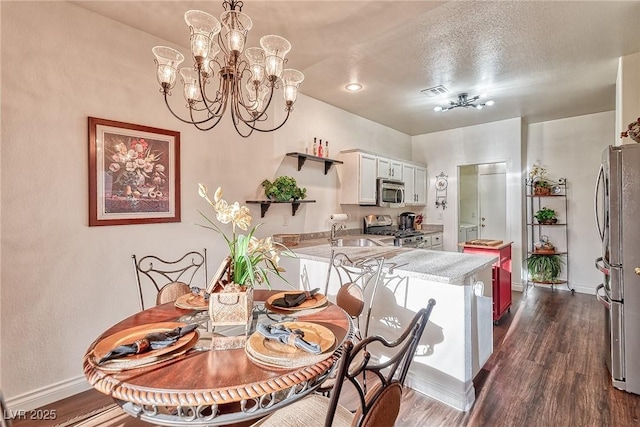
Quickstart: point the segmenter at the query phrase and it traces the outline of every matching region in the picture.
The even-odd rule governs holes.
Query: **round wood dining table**
[[[113,334],[143,325],[161,322],[181,322],[193,317],[196,312],[176,307],[172,302],[144,310],[118,323],[99,336],[89,347],[83,361],[84,373],[90,384],[99,391],[112,397],[126,412],[135,417],[157,425],[176,426],[212,426],[233,424],[262,417],[305,396],[315,390],[328,376],[334,363],[341,354],[343,342],[353,337],[354,327],[352,320],[340,307],[330,303],[325,309],[299,316],[294,321],[316,323],[331,330],[336,337],[334,351],[321,361],[307,366],[296,368],[275,368],[252,362],[243,349],[215,350],[210,347],[196,347],[179,356],[149,366],[118,371],[101,369],[92,358],[92,352],[97,343]],[[254,298],[258,306],[276,291],[255,290]],[[206,319],[209,313],[202,311],[199,317]]]

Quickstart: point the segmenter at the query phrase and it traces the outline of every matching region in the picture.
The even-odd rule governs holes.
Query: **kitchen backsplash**
[[[300,233],[300,240],[311,240],[316,239],[329,238],[331,232],[327,231],[322,232]],[[421,231],[425,233],[430,233],[443,232],[444,226],[441,224],[424,224],[423,222]],[[350,235],[359,235],[363,233],[362,228],[348,228],[339,232],[339,236]]]

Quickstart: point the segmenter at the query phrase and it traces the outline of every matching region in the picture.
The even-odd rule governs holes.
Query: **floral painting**
[[[160,129],[93,118],[89,118],[90,148],[90,212],[89,225],[115,225],[180,221],[179,196],[179,133]]]

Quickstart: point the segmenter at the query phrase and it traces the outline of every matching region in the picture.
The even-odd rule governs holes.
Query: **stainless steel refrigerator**
[[[610,146],[603,152],[602,163],[596,185],[595,210],[597,227],[602,243],[602,256],[596,259],[596,267],[603,273],[604,282],[597,287],[596,296],[605,308],[605,338],[608,350],[605,356],[607,365],[611,374],[614,387],[633,393],[640,394],[640,317],[640,143],[618,146]]]

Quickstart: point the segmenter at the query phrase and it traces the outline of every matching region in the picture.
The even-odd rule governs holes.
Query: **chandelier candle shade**
[[[260,40],[260,47],[245,48],[247,34],[252,26],[252,20],[241,11],[244,2],[233,0],[223,0],[224,10],[219,21],[207,12],[189,9],[183,16],[190,30],[191,52],[194,63],[193,68],[178,68],[185,58],[179,51],[166,46],[157,46],[152,49],[157,67],[157,78],[168,109],[180,121],[191,124],[204,131],[214,128],[228,109],[235,129],[242,137],[247,137],[255,131],[270,132],[281,128],[289,117],[297,97],[298,89],[305,77],[302,72],[292,69],[285,69],[286,55],[291,49],[291,44],[285,39],[276,35],[265,35]],[[275,90],[281,88],[283,92],[286,115],[282,122],[274,127],[264,129],[264,123],[268,118],[266,111],[271,103]],[[189,117],[183,118],[171,108],[168,99],[176,83],[178,71],[183,84],[183,92]],[[218,85],[211,90],[209,83],[216,80],[217,75]]]
[[[449,105],[445,107],[440,106],[436,106],[433,111],[440,112],[449,111],[449,110],[460,107],[470,108],[474,108],[480,110],[485,106],[492,106],[496,103],[492,100],[489,100],[483,103],[475,103],[481,98],[485,96],[477,95],[473,97],[469,98],[468,93],[460,93],[456,101],[449,101]]]

